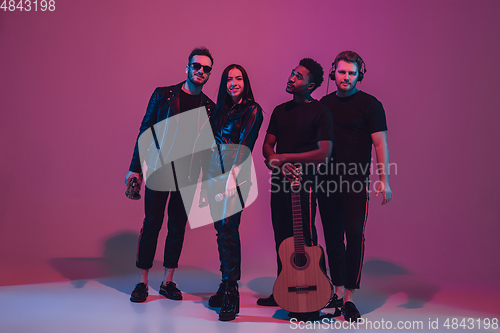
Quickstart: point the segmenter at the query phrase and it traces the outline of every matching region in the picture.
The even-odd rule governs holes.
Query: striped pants
[[[364,233],[368,210],[368,195],[343,195],[322,193],[318,190],[318,204],[324,232],[326,249],[332,282],[335,286],[344,286],[349,289],[359,289],[365,246],[365,240]],[[344,233],[346,242],[344,244]]]

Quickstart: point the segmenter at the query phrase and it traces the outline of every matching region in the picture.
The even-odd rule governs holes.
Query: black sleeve
[[[262,108],[257,103],[246,110],[245,119],[240,130],[239,147],[234,160],[233,165],[239,165],[246,159],[248,155],[253,149],[256,140],[258,136],[259,131],[263,121],[263,117]],[[240,147],[242,146],[249,148],[249,151]]]
[[[201,164],[202,174],[202,184],[201,189],[207,189],[207,184],[206,180],[208,180],[208,176],[207,176],[212,153],[212,150],[208,149],[197,153]],[[215,103],[213,103],[206,95],[202,98],[207,98],[207,102],[205,104],[207,115],[209,119],[214,115],[214,111],[216,107]],[[208,130],[212,131],[211,123],[209,120],[209,126]]]
[[[275,107],[271,116],[267,131],[267,133],[273,135],[277,137],[278,136],[277,134],[276,117],[276,109]]]
[[[133,155],[130,165],[129,170],[130,171],[138,173],[142,173],[141,163],[139,154],[138,141],[141,134],[152,126],[156,123],[159,102],[160,102],[162,95],[160,91],[161,88],[156,88],[151,97],[148,104],[145,115],[144,115],[135,144]]]
[[[318,128],[317,135],[317,141],[324,141],[326,140],[334,142],[333,120],[333,117],[331,113],[326,107],[322,106],[323,110],[323,111],[319,116],[317,119],[317,124]]]
[[[384,109],[381,102],[375,99],[369,108],[367,116],[370,133],[374,133],[387,130],[386,117]]]

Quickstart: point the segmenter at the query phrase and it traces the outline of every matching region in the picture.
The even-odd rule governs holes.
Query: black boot
[[[210,307],[221,307],[223,303],[223,300],[226,287],[227,283],[227,280],[222,280],[216,293],[209,298],[209,302],[208,303]]]
[[[237,281],[227,281],[226,288],[224,294],[222,307],[219,313],[219,320],[223,321],[227,321],[234,320],[238,312],[239,314],[239,294]]]

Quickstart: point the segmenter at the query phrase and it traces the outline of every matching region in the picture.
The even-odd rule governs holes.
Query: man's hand
[[[269,156],[265,161],[266,166],[271,170],[278,168],[285,163],[285,159],[283,154],[273,154]]]
[[[201,189],[200,194],[199,203],[199,207],[202,208],[207,206],[208,204],[208,198],[207,189]]]
[[[383,205],[389,202],[392,198],[392,191],[388,183],[379,182],[378,186],[377,187],[375,197],[376,197],[381,193],[383,194],[383,198],[382,205]]]
[[[295,167],[293,164],[289,163],[285,163],[282,168],[282,174],[291,182],[297,180],[301,181],[302,171],[301,167]]]

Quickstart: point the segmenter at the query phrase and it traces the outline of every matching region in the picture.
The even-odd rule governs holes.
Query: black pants
[[[318,194],[318,204],[324,232],[326,249],[332,282],[335,286],[344,286],[349,289],[359,289],[365,246],[364,230],[365,228],[368,210],[368,195],[342,195],[320,192]],[[346,245],[344,242],[344,235],[345,233]]]
[[[155,191],[145,187],[145,196],[144,200],[145,206],[145,217],[140,234],[136,264],[139,269],[150,269],[152,266],[157,246],[158,236],[163,222],[167,200],[170,196],[168,203],[168,221],[167,226],[168,230],[165,245],[163,266],[167,268],[177,268],[182,248],[187,220],[187,216],[185,208],[189,210],[193,201],[194,193],[190,193],[191,199],[183,202],[180,192],[175,191],[171,192]]]
[[[216,151],[212,154],[208,172],[208,193],[210,210],[216,232],[218,249],[220,262],[220,269],[223,280],[238,281],[241,277],[241,245],[239,232],[242,210],[250,189],[251,184],[248,170],[241,170],[237,180],[238,184],[244,183],[237,187],[237,193],[229,198],[224,196],[222,200],[217,202],[214,196],[224,194],[228,175],[223,172],[228,172],[231,168],[237,150],[224,150],[220,152]]]
[[[279,255],[279,247],[286,238],[293,237],[293,227],[292,204],[291,198],[292,196],[290,182],[280,175],[271,177],[271,207],[272,223],[274,231],[277,257],[278,275],[281,273],[282,265]],[[307,246],[317,245],[317,231],[314,223],[316,211],[316,194],[313,189],[314,182],[311,183],[311,179],[304,178],[301,184],[299,193],[301,201],[302,220],[304,237],[304,241]]]

